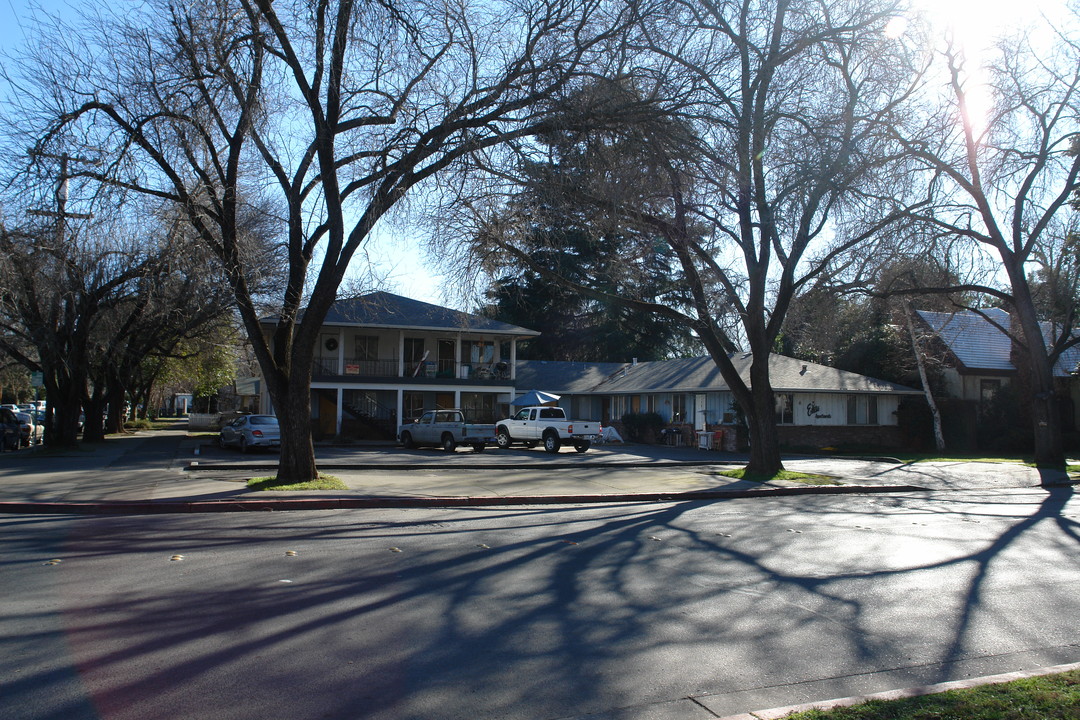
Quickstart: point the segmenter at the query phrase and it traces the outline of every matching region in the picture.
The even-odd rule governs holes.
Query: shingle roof
[[[974,370],[1015,371],[1015,367],[1011,360],[1011,339],[979,313],[968,311],[952,313],[917,311],[919,316],[926,324],[944,343],[965,368]],[[1080,348],[1073,347],[1063,353],[1055,368],[1055,375],[1060,377],[1069,376],[1080,360]],[[980,310],[999,325],[1008,329],[1010,323],[1009,313],[997,307]],[[1041,323],[1045,341],[1049,339],[1053,329],[1049,322]]]
[[[969,311],[953,313],[917,311],[920,317],[965,367],[970,369],[1015,371],[1015,367],[1010,360],[1011,343],[1009,338],[979,314]],[[1004,310],[993,308],[982,311],[1004,327],[1009,327],[1009,315]]]
[[[640,362],[635,365],[603,363],[546,363],[546,373],[550,380],[546,385],[538,376],[522,381],[522,365],[518,366],[517,383],[519,387],[529,386],[553,392],[575,393],[631,394],[657,392],[698,392],[727,390],[728,386],[712,358],[705,356],[686,359]],[[919,393],[915,389],[866,376],[774,354],[770,358],[770,378],[774,390],[783,392],[904,393]],[[750,355],[741,353],[734,356],[733,360],[743,380],[749,384]],[[590,382],[604,373],[608,374],[595,383]]]
[[[556,361],[519,360],[516,365],[515,386],[521,390],[535,389],[560,394],[585,393],[606,380],[611,375],[623,367],[624,363],[599,362],[595,363]]]
[[[523,336],[538,336],[540,332],[475,315],[380,291],[352,299],[338,299],[331,307],[323,324],[330,326],[374,327],[475,332],[504,335]]]

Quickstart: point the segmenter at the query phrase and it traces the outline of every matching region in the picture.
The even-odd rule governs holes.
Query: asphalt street
[[[724,499],[707,502],[639,502],[485,507],[143,515],[1,514],[0,717],[12,720],[190,718],[492,718],[636,720],[699,720],[806,702],[1079,661],[1080,505],[1070,488],[1013,487],[997,476],[956,489]],[[49,460],[49,472],[17,470],[47,459],[7,454],[0,459],[0,494],[9,499],[36,479],[42,496],[116,498],[153,491],[159,497],[179,497],[179,487],[239,486],[227,470],[217,480],[186,469],[192,450],[151,438],[141,452],[117,454],[94,473],[89,457]],[[653,472],[698,474],[676,464]]]

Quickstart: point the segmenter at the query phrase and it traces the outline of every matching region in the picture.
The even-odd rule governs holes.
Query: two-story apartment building
[[[360,438],[393,437],[397,424],[419,416],[423,410],[439,407],[461,407],[476,421],[494,421],[498,400],[512,397],[515,389],[516,345],[519,340],[540,335],[535,331],[383,292],[376,292],[361,297],[336,301],[328,314],[318,344],[312,380],[312,400],[315,434],[324,437],[343,435]],[[269,398],[263,397],[263,407],[269,410]],[[273,317],[263,322],[271,327]]]
[[[517,361],[517,342],[540,334],[536,331],[378,291],[359,298],[337,301],[328,314],[318,345],[312,382],[313,427],[317,439],[341,436],[359,439],[392,439],[397,423],[418,417],[425,409],[460,407],[473,422],[492,422],[507,413],[512,399],[532,389],[550,391],[563,396],[559,402],[574,418],[616,423],[628,412],[654,411],[689,437],[697,430],[737,423],[733,399],[713,361],[708,357],[636,363],[601,363]],[[846,442],[893,446],[901,443],[896,411],[901,399],[918,391],[852,373],[776,355],[770,361],[782,441],[794,445]],[[744,376],[748,376],[749,356],[733,357]],[[261,404],[263,412],[273,412],[265,392]]]

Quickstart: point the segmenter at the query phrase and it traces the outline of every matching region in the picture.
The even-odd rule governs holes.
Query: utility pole
[[[85,158],[71,155],[67,153],[55,154],[42,152],[32,149],[28,153],[32,157],[60,160],[60,176],[55,195],[57,211],[34,209],[28,210],[28,214],[38,216],[57,217],[57,242],[62,245],[65,232],[65,218],[86,219],[91,219],[94,215],[85,213],[66,213],[66,207],[68,196],[69,163],[73,162],[98,166],[101,162],[100,158]]]

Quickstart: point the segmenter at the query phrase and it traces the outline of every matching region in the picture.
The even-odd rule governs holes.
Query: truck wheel
[[[505,428],[499,428],[497,432],[497,444],[500,449],[509,449],[512,444],[512,439],[508,432]]]
[[[457,444],[453,436],[449,433],[445,433],[442,437],[442,446],[445,452],[453,452],[456,450]]]
[[[414,449],[416,446],[412,438],[411,433],[407,432],[403,432],[401,436],[401,442],[404,449]]]
[[[549,432],[543,437],[545,451],[549,453],[558,453],[561,447],[561,443],[558,435],[554,432]]]
[[[589,440],[584,440],[575,444],[575,448],[576,452],[580,453],[584,453],[590,448],[591,444]]]

